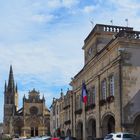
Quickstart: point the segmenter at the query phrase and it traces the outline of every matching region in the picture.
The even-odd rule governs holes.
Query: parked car
[[[65,136],[65,140],[76,140],[76,138],[71,136],[67,136],[66,138]]]
[[[43,136],[42,135],[41,140],[51,140],[51,136]]]
[[[56,137],[52,137],[51,140],[60,140],[60,138]]]
[[[111,133],[106,135],[104,139],[105,140],[136,140],[137,138],[137,136],[135,134],[122,132],[117,132],[119,133]]]

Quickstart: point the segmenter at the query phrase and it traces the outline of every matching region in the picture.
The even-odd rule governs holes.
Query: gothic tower
[[[12,132],[11,133],[12,129],[12,120],[18,108],[18,97],[17,86],[16,84],[15,86],[13,73],[12,66],[10,66],[10,70],[9,75],[8,86],[6,82],[5,81],[4,97],[4,133],[11,134]]]

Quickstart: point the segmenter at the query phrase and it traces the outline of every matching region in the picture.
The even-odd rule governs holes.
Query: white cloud
[[[84,13],[88,13],[88,14],[93,12],[95,8],[95,7],[91,5],[89,6],[85,6],[83,10]]]
[[[135,10],[140,8],[140,2],[135,0],[131,1],[133,0],[122,0],[124,1],[120,0],[115,1],[117,0],[109,0],[116,5],[120,6],[122,8],[130,9],[135,11]]]
[[[45,4],[46,6],[52,10],[64,7],[65,8],[71,8],[71,7],[76,5],[81,1],[79,0],[47,0]]]
[[[71,8],[71,7],[76,5],[81,1],[79,0],[62,0],[62,4],[64,7]]]
[[[32,18],[33,21],[41,23],[44,22],[48,22],[46,23],[50,22],[55,18],[54,15],[49,14],[51,15],[43,15],[39,14],[41,15],[37,14],[39,15],[33,15]]]

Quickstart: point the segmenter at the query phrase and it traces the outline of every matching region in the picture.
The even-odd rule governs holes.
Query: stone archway
[[[83,140],[83,123],[82,122],[78,122],[76,129],[76,136],[77,140]]]
[[[95,119],[92,118],[88,121],[87,126],[88,126],[87,129],[87,136],[88,140],[93,140],[91,139],[96,138],[96,123]]]
[[[103,137],[107,134],[114,132],[115,132],[115,120],[113,116],[109,114],[105,116],[102,121],[102,135]]]
[[[40,135],[39,134],[39,127],[42,126],[43,126],[40,119],[39,118],[35,116],[32,116],[28,118],[27,117],[26,122],[27,125],[30,129],[30,136],[32,137]]]
[[[139,115],[135,118],[134,123],[134,133],[138,135],[140,135],[140,115]]]

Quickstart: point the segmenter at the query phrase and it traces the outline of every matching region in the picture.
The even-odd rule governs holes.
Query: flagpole
[[[83,105],[82,104],[83,112],[83,140],[86,140],[86,113],[85,109],[87,101],[87,91],[86,86],[84,80],[82,83],[82,99],[83,103],[82,101]]]
[[[85,107],[83,107],[84,111],[83,109],[84,114],[83,112],[84,118],[84,134],[83,132],[84,135],[83,140],[86,140],[86,113],[85,109],[86,105],[85,102],[83,106]]]

